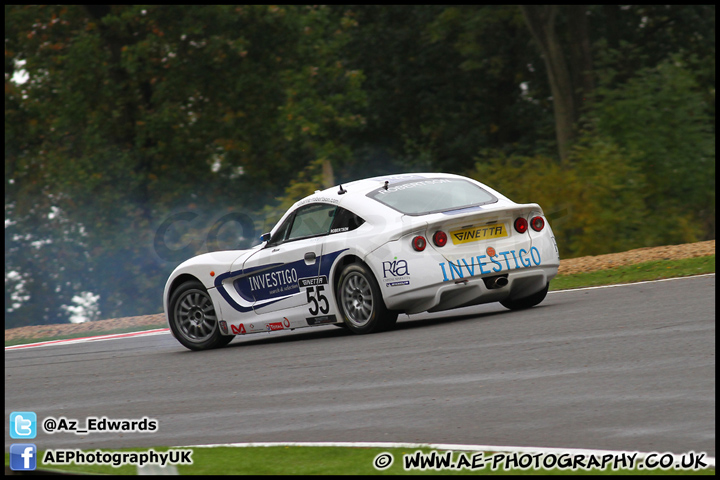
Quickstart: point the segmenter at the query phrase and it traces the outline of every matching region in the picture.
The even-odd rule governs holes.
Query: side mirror
[[[270,240],[271,235],[269,232],[261,235],[260,238],[261,242],[266,242]]]

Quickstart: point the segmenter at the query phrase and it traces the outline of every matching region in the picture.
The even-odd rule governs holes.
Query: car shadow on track
[[[275,332],[269,332],[265,337],[261,334],[252,334],[245,336],[239,336],[225,348],[245,348],[257,345],[278,344],[286,342],[292,342],[332,338],[357,336],[345,328],[328,325],[329,326],[304,328],[297,331],[286,330]],[[475,322],[496,320],[504,315],[513,315],[510,310],[503,309],[490,311],[472,312],[459,312],[455,314],[447,312],[432,314],[423,313],[410,316],[401,314],[396,325],[390,330],[373,334],[371,335],[381,335],[421,328],[426,328],[438,325],[471,321]]]

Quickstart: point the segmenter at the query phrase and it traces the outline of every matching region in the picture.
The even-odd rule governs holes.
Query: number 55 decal
[[[317,315],[319,311],[326,315],[329,310],[329,304],[327,299],[322,293],[325,287],[321,286],[313,287],[312,286],[307,288],[307,297],[308,303],[314,304],[309,309],[310,315]],[[317,290],[317,296],[312,296],[316,288]],[[324,306],[319,303],[320,302],[324,303]]]

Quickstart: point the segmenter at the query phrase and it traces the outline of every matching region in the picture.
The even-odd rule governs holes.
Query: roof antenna
[[[347,190],[343,189],[342,185],[340,183],[340,187],[338,193],[339,194],[341,195],[347,193]]]
[[[384,185],[384,189],[387,190],[388,190],[389,181],[386,180]]]

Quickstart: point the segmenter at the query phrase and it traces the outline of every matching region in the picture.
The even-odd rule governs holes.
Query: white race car
[[[261,244],[251,249],[205,253],[184,262],[173,271],[164,288],[164,309],[169,326],[176,339],[188,349],[199,350],[227,345],[235,335],[331,324],[338,324],[358,334],[377,332],[394,326],[399,313],[434,312],[497,301],[511,310],[533,307],[546,297],[550,280],[558,273],[559,259],[555,238],[539,204],[517,204],[480,182],[452,174],[426,173],[383,176],[361,180],[319,191],[295,203],[272,230],[261,237]]]

